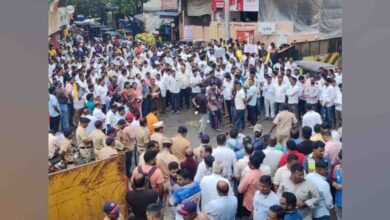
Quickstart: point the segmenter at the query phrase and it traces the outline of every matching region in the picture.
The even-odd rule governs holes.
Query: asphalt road
[[[177,114],[170,113],[166,113],[161,115],[161,119],[164,123],[164,135],[167,137],[172,137],[176,136],[177,132],[178,126],[182,125],[187,127],[188,131],[187,137],[191,142],[193,147],[196,147],[200,145],[200,139],[198,133],[200,125],[199,121],[200,119],[200,115],[195,115],[193,110],[186,109]],[[210,137],[210,144],[214,147],[216,147],[216,135],[221,133],[225,133],[230,131],[231,127],[229,127],[228,119],[223,119],[223,123],[220,128],[220,132],[213,130],[208,124],[206,131]],[[259,119],[257,123],[262,124],[264,133],[268,133],[268,132],[272,125],[272,121],[268,120],[261,120]],[[241,133],[245,135],[254,136],[253,129],[245,128]],[[246,122],[246,126],[250,124]]]

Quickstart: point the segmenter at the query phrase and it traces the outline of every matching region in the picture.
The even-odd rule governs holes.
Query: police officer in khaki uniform
[[[117,135],[118,133],[118,129],[112,127],[108,127],[107,130],[107,137],[112,137],[114,140],[114,145],[115,143],[114,148],[116,149],[123,150],[124,148],[123,144],[118,140],[117,141],[118,137]]]
[[[190,142],[186,137],[188,131],[186,127],[184,126],[179,126],[178,129],[178,133],[176,137],[172,138],[173,143],[172,148],[172,152],[181,162],[185,160],[186,159],[185,154],[186,149],[192,146]]]
[[[71,168],[75,166],[75,161],[73,153],[72,146],[71,142],[73,137],[73,133],[70,129],[66,129],[62,131],[65,138],[59,143],[60,147],[60,149],[59,153],[60,157],[64,163],[65,168]]]
[[[103,123],[101,120],[97,120],[95,123],[95,128],[92,132],[91,135],[92,143],[93,141],[94,152],[96,160],[100,159],[99,158],[99,154],[101,149],[105,146],[105,142],[106,136],[103,131]]]
[[[136,140],[135,139],[135,127],[131,125],[135,117],[133,113],[130,112],[126,114],[126,121],[128,125],[123,129],[121,133],[122,137],[122,144],[123,144],[125,148],[126,168],[126,174],[130,179],[131,175],[131,171],[132,158],[134,157],[135,164],[137,167],[138,163],[137,164],[138,159],[137,154],[134,152]]]
[[[115,151],[115,139],[111,137],[107,137],[105,141],[105,145],[107,145],[101,149],[99,155],[99,160],[104,160],[115,156],[119,154],[118,153],[116,149]]]
[[[126,119],[120,119],[117,123],[117,129],[115,141],[115,149],[120,152],[122,152],[126,149],[125,148],[123,144],[124,138],[123,131],[127,124],[125,120]]]
[[[140,126],[137,126],[135,129],[135,136],[137,147],[138,155],[141,155],[145,150],[146,152],[147,144],[149,143],[150,139],[148,132],[146,131],[147,127],[146,129],[147,122],[145,118],[141,118],[143,119],[140,119]]]
[[[161,151],[157,154],[156,161],[156,166],[161,169],[162,172],[165,179],[166,180],[170,179],[169,178],[169,171],[168,167],[169,163],[174,162],[180,163],[179,159],[174,155],[171,152],[171,148],[173,143],[171,138],[164,138],[162,142],[162,147]],[[166,189],[168,188],[167,186]]]
[[[153,135],[151,135],[150,140],[153,140],[158,142],[160,146],[161,147],[162,147],[163,141],[163,140],[165,137],[163,134],[163,128],[164,130],[163,121],[161,121],[153,124],[154,131],[155,131]]]
[[[81,155],[86,162],[90,162],[92,157],[92,150],[93,144],[92,139],[87,137],[86,130],[87,127],[90,121],[91,120],[85,117],[81,117],[80,119],[80,123],[77,128],[76,131],[76,139],[80,152]]]

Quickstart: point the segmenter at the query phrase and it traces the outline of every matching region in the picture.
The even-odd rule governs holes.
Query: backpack
[[[151,186],[150,179],[153,174],[157,168],[158,167],[153,166],[149,172],[148,173],[144,173],[142,169],[142,165],[141,165],[136,169],[138,169],[138,173],[142,174],[143,176],[144,174],[145,180],[144,187],[145,189],[149,189],[153,188]]]

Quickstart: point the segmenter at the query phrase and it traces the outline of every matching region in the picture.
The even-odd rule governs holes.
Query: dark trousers
[[[323,216],[319,218],[313,218],[313,220],[330,220],[330,216]]]
[[[256,109],[256,113],[257,117],[261,116],[261,113],[264,107],[264,97],[262,96],[258,98],[257,97]]]
[[[229,123],[232,123],[233,121],[232,106],[233,108],[233,100],[225,100],[227,110],[229,118]]]
[[[336,127],[335,126],[335,110],[334,106],[330,106],[332,107],[328,107],[324,108],[326,109],[326,121],[328,125],[332,128]]]
[[[289,111],[293,113],[294,113],[295,116],[297,120],[299,120],[298,105],[299,104],[289,104]]]
[[[280,110],[281,112],[282,104],[284,103],[280,103],[276,102],[274,103],[275,107],[274,109],[275,111],[275,117],[279,112]]]
[[[299,100],[298,105],[298,110],[300,118],[297,120],[300,120],[306,112],[305,105],[306,105],[306,101],[302,100]]]
[[[69,127],[72,128],[74,127],[74,108],[72,103],[68,103],[67,106],[68,104],[68,115]]]
[[[210,124],[213,129],[218,129],[220,127],[222,120],[221,110],[215,110],[217,111],[209,112],[209,116]]]
[[[335,111],[335,116],[336,120],[335,125],[336,123],[336,128],[337,128],[341,127],[342,123],[342,111],[336,110]]]
[[[244,129],[245,127],[245,110],[236,110],[235,121],[235,128],[238,129]]]
[[[191,88],[187,88],[185,89],[181,89],[180,92],[180,108],[183,109],[184,109],[184,104],[186,105],[189,110],[190,106],[191,92]]]
[[[242,207],[242,216],[245,217],[250,217],[251,213],[249,210],[244,207]]]
[[[54,131],[55,133],[58,132],[60,123],[60,116],[56,116],[58,117],[50,117],[50,129]]]
[[[169,107],[171,102],[171,95],[170,91],[167,90],[166,92],[165,103],[165,107]]]
[[[179,93],[172,93],[170,94],[171,98],[171,110],[174,112],[176,112],[180,110],[179,101]]]
[[[129,179],[131,177],[131,173],[130,169],[131,171],[132,156],[133,156],[131,152],[130,151],[126,151],[125,154],[125,165],[126,171],[126,175]]]
[[[61,124],[60,122],[61,126],[61,130],[64,130],[68,128],[68,105],[66,104],[59,104],[60,109],[61,113]]]
[[[165,113],[166,108],[166,104],[167,100],[166,101],[167,98],[166,97],[162,97],[161,100],[161,112]]]
[[[248,119],[249,117],[250,124],[254,126],[255,125],[257,121],[256,106],[252,106],[248,105],[247,107],[248,113]]]

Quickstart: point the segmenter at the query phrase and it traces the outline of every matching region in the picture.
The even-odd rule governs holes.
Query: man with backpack
[[[163,197],[163,185],[165,180],[164,179],[162,172],[159,168],[156,167],[156,152],[152,150],[149,150],[145,152],[144,157],[145,164],[144,165],[140,165],[133,170],[133,174],[131,180],[133,184],[134,182],[134,178],[139,174],[143,174],[141,175],[145,176],[144,187],[146,189],[154,189],[158,194],[161,201]]]
[[[158,199],[158,195],[156,191],[152,189],[145,187],[146,183],[146,178],[145,176],[141,174],[136,174],[138,175],[135,175],[132,181],[133,190],[126,193],[126,201],[130,210],[130,211],[134,217],[134,219],[145,220],[147,219],[146,212],[146,207],[151,204],[155,203]]]

